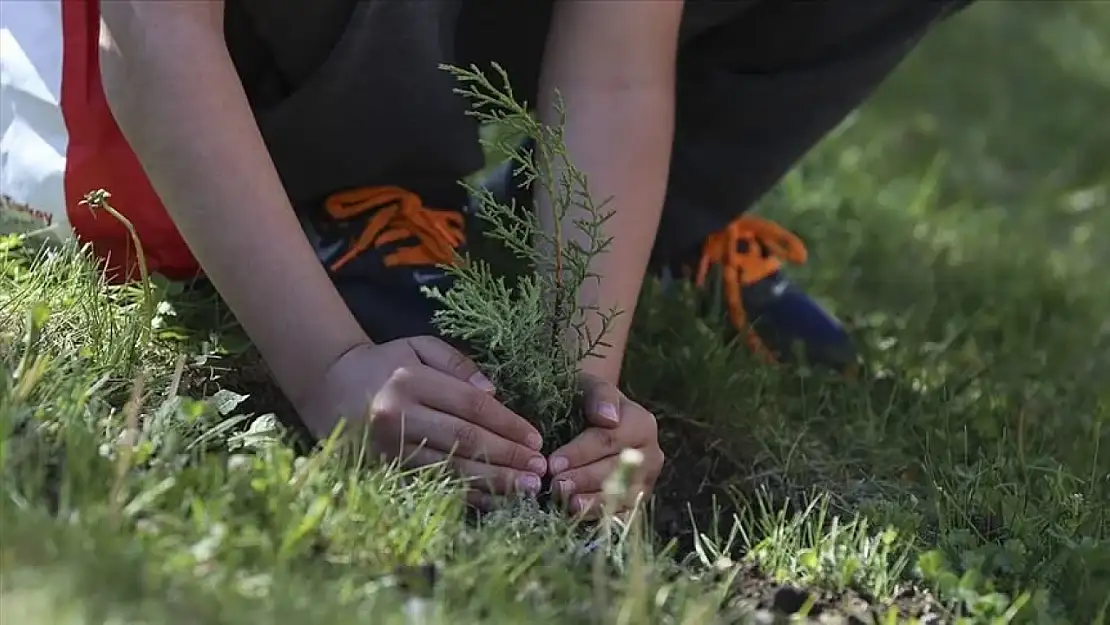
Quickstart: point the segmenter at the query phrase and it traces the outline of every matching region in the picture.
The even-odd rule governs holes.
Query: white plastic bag
[[[62,29],[61,0],[0,0],[0,233],[43,229],[60,238],[67,238],[72,234],[66,212],[64,184],[68,136],[60,104],[62,73]]]

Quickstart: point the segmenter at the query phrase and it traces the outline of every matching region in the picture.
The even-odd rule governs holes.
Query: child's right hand
[[[330,367],[321,383],[297,407],[314,437],[326,438],[343,418],[345,430],[358,434],[368,426],[371,449],[388,459],[399,458],[414,467],[444,461],[459,474],[472,480],[469,500],[480,507],[488,502],[488,495],[538,491],[547,468],[539,430],[495,399],[493,386],[472,361],[440,339],[424,336],[374,345],[362,345],[349,350]]]

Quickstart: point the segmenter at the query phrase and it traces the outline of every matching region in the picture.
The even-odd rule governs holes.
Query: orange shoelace
[[[346,220],[368,213],[372,213],[363,231],[343,255],[331,264],[331,270],[336,271],[360,255],[372,249],[413,238],[414,245],[403,245],[385,255],[384,262],[386,267],[407,266],[435,266],[452,264],[456,261],[455,250],[465,242],[463,215],[458,211],[432,209],[424,206],[419,196],[400,187],[384,186],[359,188],[336,193],[328,197],[325,203],[326,210],[333,219]]]
[[[364,229],[343,255],[331,264],[331,270],[336,271],[366,251],[410,239],[414,244],[400,246],[384,257],[386,267],[407,266],[437,266],[456,262],[455,250],[465,242],[463,215],[459,212],[425,207],[418,195],[399,187],[385,186],[360,188],[336,193],[326,198],[325,207],[332,219],[345,220],[372,213]],[[697,286],[704,286],[712,266],[720,266],[729,318],[737,329],[745,333],[748,346],[755,353],[769,362],[776,360],[751,326],[743,304],[742,289],[771,275],[781,268],[783,261],[798,264],[806,263],[807,251],[802,241],[794,234],[771,221],[751,216],[742,216],[705,240],[695,279]]]
[[[752,216],[741,216],[721,231],[706,238],[694,282],[703,287],[713,265],[720,265],[729,317],[735,327],[745,334],[748,347],[758,356],[768,362],[775,362],[776,358],[764,344],[751,326],[743,304],[742,289],[772,275],[780,269],[784,260],[797,265],[806,262],[807,250],[799,237],[773,222]]]

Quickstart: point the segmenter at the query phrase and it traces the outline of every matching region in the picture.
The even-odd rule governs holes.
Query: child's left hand
[[[584,394],[584,411],[590,426],[572,441],[552,453],[548,460],[549,470],[556,496],[566,504],[572,514],[596,518],[602,511],[604,482],[618,466],[620,452],[627,448],[638,449],[643,455],[643,463],[632,481],[633,489],[628,500],[619,503],[623,508],[606,512],[617,513],[634,503],[637,494],[649,496],[664,462],[664,455],[659,445],[657,423],[653,414],[626,397],[613,385],[593,375],[582,374],[580,381]]]

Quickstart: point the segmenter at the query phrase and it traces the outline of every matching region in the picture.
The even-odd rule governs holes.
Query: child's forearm
[[[671,140],[668,123],[672,106],[670,93],[576,94],[573,90],[564,93],[568,116],[575,121],[567,123],[566,140],[571,162],[588,175],[591,194],[597,204],[612,196],[604,210],[614,213],[603,228],[612,241],[607,251],[594,259],[591,269],[601,280],[587,280],[580,293],[580,304],[598,310],[586,320],[594,337],[601,329],[601,315],[612,309],[621,311],[608,327],[605,342],[610,345],[601,358],[590,358],[582,363],[582,369],[612,382],[617,382],[631,324],[660,219],[665,192]],[[582,209],[571,209],[561,222],[561,230],[568,241],[579,240],[584,247],[589,247],[581,230],[575,223],[585,217]],[[539,206],[546,228],[553,228],[552,211],[546,197],[540,194]]]
[[[540,117],[546,123],[555,123],[552,95],[557,88],[563,100],[567,118],[565,133],[570,162],[587,175],[592,199],[597,203],[613,198],[604,209],[614,213],[605,226],[605,235],[613,239],[608,251],[595,259],[591,270],[602,279],[587,281],[579,297],[582,304],[604,312],[614,308],[622,312],[610,326],[605,342],[611,345],[604,357],[586,359],[581,368],[616,384],[632,320],[657,231],[665,197],[673,137],[675,54],[682,2],[577,2],[566,0],[557,7],[541,80]],[[580,209],[562,219],[562,230],[570,240],[585,237],[575,223],[583,218]],[[542,193],[538,198],[541,218],[549,229],[554,226],[550,205]],[[601,326],[599,313],[587,321],[595,335]]]
[[[258,347],[285,392],[297,403],[307,384],[313,384],[341,354],[367,338],[339,296],[303,234],[255,124],[222,37],[222,2],[148,2],[136,0],[128,2],[104,2],[102,12],[107,31],[100,50],[106,95],[123,132],[141,160],[147,174],[194,255]]]

